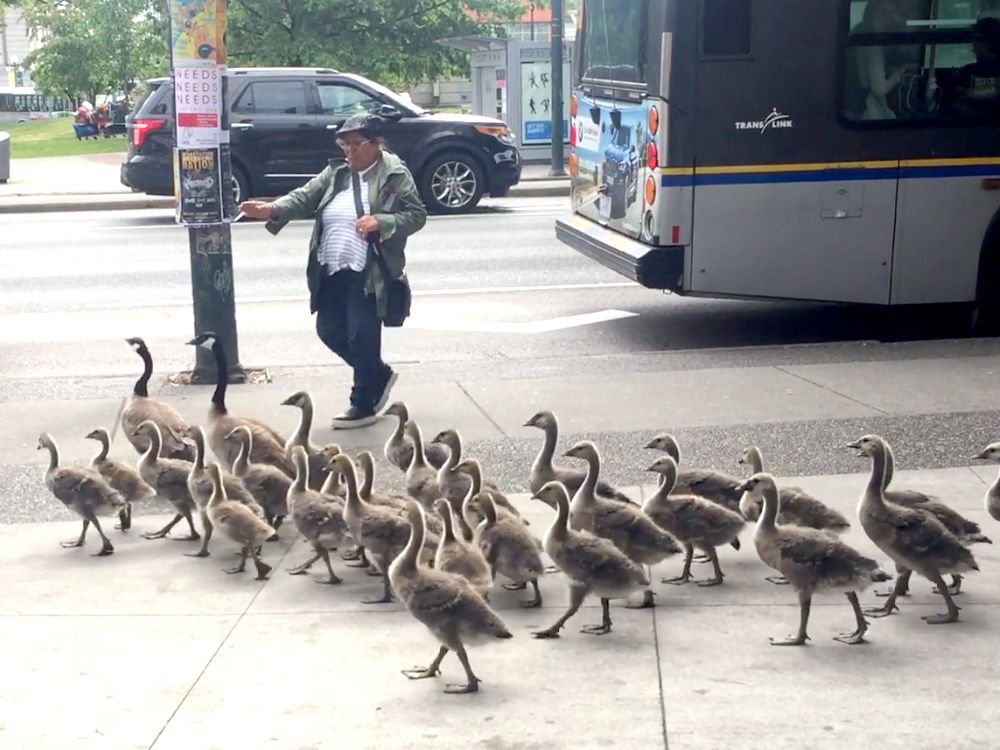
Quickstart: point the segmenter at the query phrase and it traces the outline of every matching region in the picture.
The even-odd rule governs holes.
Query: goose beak
[[[296,397],[290,396],[281,402],[281,405],[297,406],[297,402]]]
[[[187,340],[186,345],[190,345],[195,346],[199,345],[199,343],[196,339],[192,339],[188,341]]]
[[[532,427],[536,426],[533,420],[528,420],[521,426],[526,427]]]
[[[733,487],[733,489],[742,492],[747,492],[749,489],[749,482],[744,482],[738,484]]]
[[[657,440],[654,439],[647,443],[644,447],[647,449],[658,449]]]
[[[657,468],[656,464],[653,464],[646,469],[647,472],[656,472]]]
[[[971,457],[971,460],[986,460],[988,456],[987,455],[988,451],[985,450]]]
[[[85,439],[97,439],[98,435],[97,431],[95,430],[94,430],[90,432],[85,436]]]

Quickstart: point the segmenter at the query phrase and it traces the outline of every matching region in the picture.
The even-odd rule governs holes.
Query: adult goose
[[[113,554],[114,548],[110,540],[103,530],[97,517],[100,514],[119,514],[126,508],[126,499],[96,471],[90,468],[59,466],[59,454],[56,442],[49,433],[43,433],[38,439],[37,450],[49,450],[50,461],[44,475],[45,485],[53,495],[82,519],[82,530],[78,539],[60,543],[65,548],[83,547],[89,526],[93,525],[102,539],[102,547],[94,556],[107,556]]]
[[[271,427],[260,421],[249,417],[238,417],[229,413],[225,400],[228,384],[228,364],[223,345],[212,332],[205,332],[190,340],[188,344],[209,349],[215,358],[217,370],[217,384],[212,396],[206,427],[206,435],[212,451],[225,468],[231,471],[240,445],[225,439],[236,427],[245,426],[253,433],[252,451],[249,457],[250,462],[275,466],[290,478],[294,478],[295,468],[291,461],[285,454],[285,439]]]
[[[792,525],[777,525],[781,500],[773,477],[765,473],[756,473],[741,485],[746,492],[757,491],[763,498],[764,508],[758,519],[754,537],[755,546],[762,561],[783,575],[798,593],[800,609],[800,621],[797,635],[783,639],[770,639],[771,644],[777,646],[803,646],[809,638],[807,632],[812,596],[816,591],[841,591],[848,597],[856,619],[856,630],[837,636],[835,640],[851,645],[862,644],[868,627],[857,594],[875,582],[890,580],[891,576],[880,569],[876,561],[864,556],[838,539],[818,530]]]
[[[125,340],[140,357],[144,364],[144,371],[135,384],[129,401],[122,412],[120,420],[123,433],[139,454],[144,453],[149,447],[148,438],[137,428],[141,423],[148,420],[156,423],[160,429],[162,441],[162,455],[166,458],[175,458],[192,461],[194,457],[194,446],[184,439],[188,428],[187,423],[175,408],[167,403],[150,397],[148,393],[148,384],[153,371],[153,361],[145,341],[137,336]]]
[[[481,680],[473,673],[465,646],[502,639],[510,639],[512,635],[499,616],[463,577],[426,567],[420,563],[419,554],[424,545],[424,511],[418,502],[410,500],[406,508],[411,529],[408,542],[403,552],[395,558],[388,571],[392,588],[414,618],[424,624],[441,645],[438,653],[429,666],[402,671],[409,679],[424,679],[438,676],[441,662],[448,651],[454,651],[462,664],[467,678],[466,685],[447,685],[445,693],[473,693],[478,691]]]
[[[86,438],[98,441],[100,445],[98,452],[91,460],[90,467],[96,471],[116,490],[125,498],[126,505],[119,514],[120,528],[124,532],[130,529],[134,503],[150,499],[156,495],[155,489],[142,479],[137,470],[129,464],[108,457],[111,441],[109,432],[102,427],[87,433]]]
[[[555,465],[553,461],[558,440],[559,431],[557,418],[553,412],[544,410],[536,413],[523,426],[534,427],[542,430],[544,434],[544,442],[531,468],[529,485],[532,492],[536,492],[549,481],[559,481],[564,485],[569,493],[575,493],[583,482],[587,472],[582,470]],[[595,491],[598,496],[633,505],[638,505],[626,495],[602,479],[597,483]]]
[[[865,532],[879,548],[896,563],[897,577],[894,589],[883,607],[865,611],[870,615],[882,617],[891,614],[896,608],[895,601],[907,587],[911,573],[915,571],[936,585],[947,606],[947,613],[922,617],[929,624],[942,624],[956,622],[959,617],[959,610],[942,578],[943,574],[958,574],[979,569],[971,552],[931,513],[906,507],[887,501],[884,492],[887,457],[887,448],[884,439],[876,435],[866,435],[847,446],[872,460],[872,472],[858,506],[859,519]]]

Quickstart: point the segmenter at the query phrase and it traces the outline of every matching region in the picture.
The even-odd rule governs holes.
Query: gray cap
[[[377,136],[381,119],[376,116],[366,113],[353,115],[346,120],[344,122],[337,131],[338,136],[351,132],[358,132],[367,137],[371,138]]]

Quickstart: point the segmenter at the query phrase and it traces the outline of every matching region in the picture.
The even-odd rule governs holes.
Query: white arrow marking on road
[[[611,309],[535,321],[515,322],[500,322],[465,320],[453,317],[447,318],[422,318],[418,313],[406,321],[405,327],[413,329],[491,333],[501,333],[527,335],[551,332],[638,316],[635,312]]]

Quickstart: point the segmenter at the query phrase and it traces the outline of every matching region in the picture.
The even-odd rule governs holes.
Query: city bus
[[[1000,17],[1000,0],[583,0],[580,5],[570,116],[571,215],[556,222],[556,237],[572,248],[644,286],[690,296],[804,300],[883,305],[974,303],[982,323],[1000,323]]]

